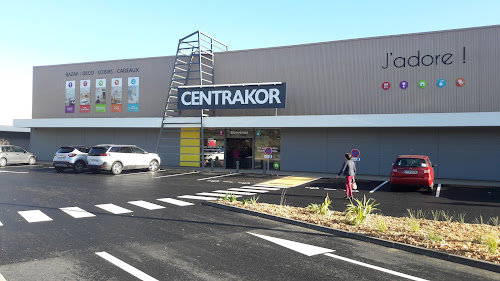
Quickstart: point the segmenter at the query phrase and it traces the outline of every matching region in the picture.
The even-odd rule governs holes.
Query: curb
[[[456,255],[416,246],[395,242],[385,240],[364,235],[313,224],[271,215],[241,208],[213,202],[203,202],[202,204],[222,209],[260,217],[272,220],[299,226],[314,230],[339,236],[376,244],[387,247],[423,255],[430,257],[448,261],[500,273],[500,265],[491,262],[473,259]]]

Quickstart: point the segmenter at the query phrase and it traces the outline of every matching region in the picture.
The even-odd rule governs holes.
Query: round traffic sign
[[[352,157],[359,157],[360,153],[358,149],[353,149],[351,152]]]
[[[269,147],[265,149],[265,154],[267,155],[271,155],[272,153],[272,149]]]

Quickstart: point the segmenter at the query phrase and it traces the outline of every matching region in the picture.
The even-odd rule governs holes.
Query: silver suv
[[[88,168],[94,173],[98,173],[102,170],[110,170],[115,175],[120,174],[123,170],[134,169],[147,169],[150,171],[155,171],[159,169],[160,161],[160,157],[155,153],[150,153],[134,145],[120,145],[110,144],[108,145],[99,145],[91,148],[88,154]]]
[[[26,163],[33,166],[36,162],[36,157],[33,153],[29,152],[22,148],[18,146],[12,145],[0,145],[0,167],[4,167],[8,164],[13,164]]]
[[[87,165],[87,156],[91,146],[77,145],[71,146],[64,146],[59,149],[55,154],[53,161],[53,165],[58,172],[60,173],[67,168],[72,168],[75,173],[79,173],[83,172]]]

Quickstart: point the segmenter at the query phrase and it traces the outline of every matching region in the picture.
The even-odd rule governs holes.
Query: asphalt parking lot
[[[334,210],[343,210],[348,201],[344,199],[343,180],[323,178],[288,183],[287,189],[267,187],[272,180],[286,181],[289,177],[254,173],[238,174],[221,171],[163,170],[157,172],[127,171],[120,175],[64,172],[59,174],[52,167],[19,165],[0,168],[0,248],[0,273],[8,280],[138,280],[136,276],[111,261],[115,258],[151,277],[139,280],[296,280],[333,278],[339,280],[365,279],[376,280],[408,280],[401,276],[365,266],[353,272],[351,260],[419,278],[414,280],[499,280],[495,273],[367,243],[317,232],[311,230],[206,206],[202,202],[231,192],[244,198],[259,196],[259,202],[280,203],[283,193],[287,205],[302,206],[322,202],[327,194],[331,197]],[[359,192],[355,192],[355,197],[367,196],[376,199],[383,214],[402,216],[407,214],[406,208],[467,213],[466,220],[471,220],[480,215],[485,219],[498,215],[499,195],[495,188],[442,186],[438,197],[423,190],[414,190],[391,192],[389,186],[379,181],[358,180]],[[328,255],[308,257],[274,244],[273,239],[283,239],[319,247]]]

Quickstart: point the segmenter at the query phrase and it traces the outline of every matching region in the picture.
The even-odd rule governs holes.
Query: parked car
[[[91,148],[88,154],[88,168],[94,173],[98,173],[103,170],[110,170],[115,175],[120,174],[123,170],[136,169],[147,169],[151,171],[157,171],[161,162],[160,157],[155,153],[150,153],[134,145],[123,145],[107,144],[105,145],[99,145]]]
[[[420,155],[399,155],[393,165],[390,180],[391,186],[391,190],[395,190],[400,186],[419,186],[424,187],[431,191],[433,190],[434,182],[434,168],[436,165],[432,164],[428,156]]]
[[[73,145],[71,146],[64,146],[60,148],[55,154],[53,161],[53,165],[59,173],[68,168],[72,168],[75,173],[82,173],[87,166],[87,156],[91,146],[79,145]]]
[[[16,164],[25,163],[31,165],[36,164],[36,157],[33,153],[29,152],[22,148],[18,146],[12,145],[0,145],[0,167],[4,167],[8,164]]]

